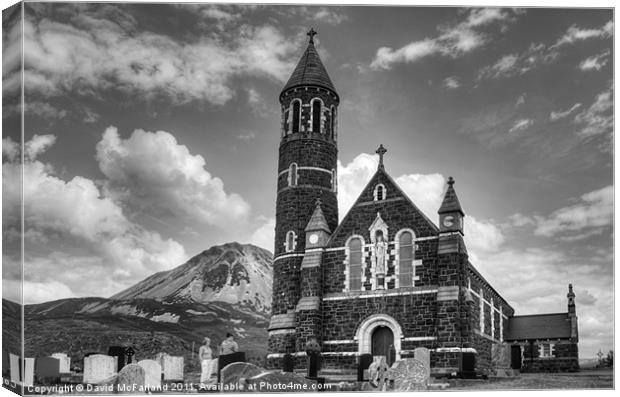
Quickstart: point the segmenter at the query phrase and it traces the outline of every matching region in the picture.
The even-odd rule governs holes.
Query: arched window
[[[378,201],[385,200],[387,195],[386,187],[382,184],[378,184],[375,186],[374,193],[374,201]]]
[[[288,185],[291,186],[297,186],[298,174],[298,167],[296,163],[291,163],[289,167],[288,178]]]
[[[330,119],[330,136],[333,140],[335,136],[335,131],[336,121],[335,123],[336,115],[336,110],[335,106],[331,106]]]
[[[289,128],[290,122],[289,117],[290,113],[289,109],[287,109],[284,111],[283,124],[284,122],[283,129],[285,135],[286,135],[291,133]]]
[[[414,279],[413,269],[414,249],[412,232],[405,231],[399,234],[399,287],[406,287],[413,286],[413,277]]]
[[[362,239],[357,237],[351,239],[348,244],[349,252],[349,290],[354,291],[361,290],[362,286],[363,256],[363,246]]]
[[[333,169],[331,171],[331,180],[332,190],[333,192],[337,192],[337,176],[336,171],[337,170]]]
[[[322,103],[320,99],[316,98],[312,100],[312,131],[314,132],[321,133],[321,117]]]
[[[288,231],[286,235],[285,250],[286,252],[290,252],[294,250],[296,247],[296,243],[297,237],[294,231]]]
[[[296,133],[300,132],[301,109],[301,101],[299,100],[294,100],[292,104],[292,130],[291,128],[292,133]]]

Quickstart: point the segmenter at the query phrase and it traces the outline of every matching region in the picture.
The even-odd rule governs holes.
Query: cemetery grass
[[[496,380],[463,382],[452,387],[448,390],[536,390],[579,389],[612,389],[614,386],[612,369],[607,371],[584,371],[577,373],[528,373],[522,374],[517,378],[495,379]]]

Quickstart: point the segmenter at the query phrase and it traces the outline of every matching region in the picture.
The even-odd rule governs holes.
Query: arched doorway
[[[394,349],[394,335],[392,331],[389,327],[385,326],[379,326],[374,329],[372,334],[371,341],[371,352],[373,356],[385,356],[389,366],[393,363],[395,354]]]
[[[391,343],[387,343],[390,353],[390,355],[384,353],[380,354],[385,356],[392,361],[400,359],[401,341],[403,337],[402,329],[396,320],[392,317],[386,314],[374,314],[362,321],[358,328],[354,339],[358,342],[358,352],[360,355],[369,353],[374,355],[373,341],[376,331],[382,328],[387,328],[390,332],[389,337],[385,330],[376,334],[377,344],[381,338],[391,337]]]

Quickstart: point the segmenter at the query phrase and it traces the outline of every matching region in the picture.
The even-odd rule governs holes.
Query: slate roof
[[[309,221],[304,231],[312,231],[325,230],[329,235],[330,231],[327,223],[320,205],[316,205],[314,212]]]
[[[453,187],[454,182],[451,177],[448,182],[448,187],[444,196],[443,201],[438,211],[439,214],[450,212],[460,212],[463,216],[464,214],[461,206],[455,191]]]
[[[282,91],[284,92],[291,88],[308,85],[319,86],[330,90],[336,93],[335,88],[324,66],[312,41],[311,41]]]
[[[509,319],[508,331],[504,338],[507,340],[549,339],[567,338],[571,338],[571,320],[567,313],[556,313],[554,314],[526,315],[518,316],[514,316]]]

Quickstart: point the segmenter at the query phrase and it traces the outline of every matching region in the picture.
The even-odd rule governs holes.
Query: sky
[[[24,303],[35,303],[70,297],[109,296],[158,271],[170,269],[214,245],[232,241],[252,243],[273,251],[277,155],[280,127],[278,95],[305,48],[310,26],[319,32],[314,42],[340,96],[338,177],[340,216],[344,215],[377,167],[376,147],[386,146],[385,169],[434,223],[448,176],[455,177],[455,188],[465,212],[465,237],[471,262],[520,314],[566,311],[568,283],[575,286],[582,358],[613,348],[613,26],[611,9],[267,6],[196,4],[63,4],[27,3],[24,26],[25,92],[24,143],[24,206],[25,218]],[[20,26],[3,15],[3,295],[21,301],[19,261],[20,168],[19,49]]]

